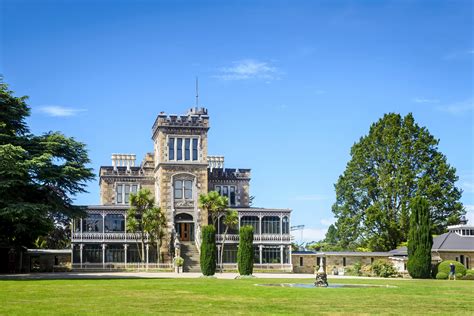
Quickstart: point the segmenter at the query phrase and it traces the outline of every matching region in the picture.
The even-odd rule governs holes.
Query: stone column
[[[105,255],[106,245],[104,242],[102,245],[102,260],[103,268],[105,268]]]
[[[124,259],[125,269],[127,266],[127,256],[128,244],[124,244]]]
[[[80,246],[80,267],[82,270],[83,265],[82,267],[83,263],[83,248],[84,244],[81,243]]]

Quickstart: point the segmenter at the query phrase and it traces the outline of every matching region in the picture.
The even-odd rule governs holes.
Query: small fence
[[[292,265],[290,264],[254,264],[254,272],[292,272]],[[238,267],[236,263],[224,263],[223,266],[223,270],[229,272],[238,270]],[[219,269],[219,264],[218,266],[218,271]]]
[[[84,263],[80,264],[76,263],[71,265],[74,271],[128,271],[173,271],[173,264],[171,263],[124,263]]]

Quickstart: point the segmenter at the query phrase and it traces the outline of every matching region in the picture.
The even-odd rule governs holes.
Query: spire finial
[[[199,89],[198,82],[198,78],[196,75],[196,107],[200,106],[199,105]]]

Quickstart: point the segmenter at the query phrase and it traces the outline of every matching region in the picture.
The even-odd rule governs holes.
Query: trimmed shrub
[[[447,274],[444,272],[438,272],[436,275],[436,279],[441,280],[446,280],[448,278],[448,274]]]
[[[457,273],[455,274],[456,278],[457,279],[462,279],[464,275],[461,273]]]
[[[455,270],[456,276],[459,272],[463,277],[466,273],[466,268],[459,262],[451,260],[446,260],[444,261],[443,261],[438,265],[437,270],[439,272],[443,272],[449,275],[450,269],[450,265],[452,262],[455,266]]]
[[[431,278],[431,251],[433,240],[432,241],[429,207],[427,200],[421,197],[414,197],[410,203],[411,212],[410,219],[410,225],[408,241],[408,255],[407,270],[412,278]]]
[[[200,262],[201,272],[206,276],[210,276],[214,275],[216,270],[217,250],[215,240],[215,227],[212,225],[208,225],[203,227],[202,232],[202,240],[200,258]]]
[[[474,280],[474,274],[467,274],[460,279],[464,280]]]
[[[372,270],[376,276],[381,277],[385,277],[385,278],[389,277],[393,277],[398,275],[398,271],[395,268],[391,262],[388,262],[384,260],[376,260],[372,265]]]
[[[253,226],[243,226],[240,230],[240,235],[238,251],[238,269],[240,275],[252,275],[253,271],[254,250],[253,249]]]
[[[362,275],[361,268],[362,270],[362,266],[360,262],[357,262],[353,265],[348,267],[345,272],[344,275],[355,276],[360,276]]]
[[[471,275],[473,275],[474,277],[474,270],[470,269],[466,270],[466,275],[465,273],[466,276]]]

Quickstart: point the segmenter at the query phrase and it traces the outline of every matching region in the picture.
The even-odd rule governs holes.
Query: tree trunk
[[[225,241],[226,239],[226,235],[228,230],[228,226],[226,226],[226,228],[224,232],[223,237],[222,245],[221,249],[219,263],[220,261],[220,273],[223,273],[223,256]]]

